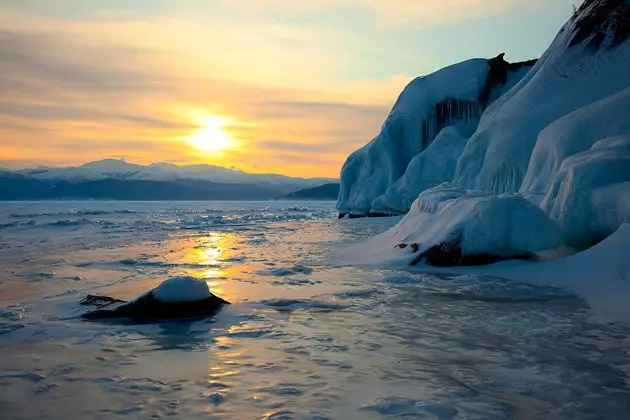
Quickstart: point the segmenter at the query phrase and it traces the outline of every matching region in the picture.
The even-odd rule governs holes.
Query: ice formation
[[[416,78],[403,90],[382,127],[381,132],[369,143],[349,156],[341,171],[341,186],[338,204],[339,214],[366,215],[370,213],[389,212],[399,213],[407,211],[410,203],[406,197],[417,195],[419,187],[414,180],[423,176],[418,160],[411,165],[412,160],[429,147],[443,129],[449,127],[459,130],[460,135],[468,136],[476,127],[486,105],[508,86],[512,85],[532,63],[511,65],[503,60],[503,54],[491,60],[474,59],[450,66],[427,76]],[[450,168],[447,164],[444,168],[447,172],[434,175],[437,181],[448,180]],[[393,186],[404,174],[406,179]],[[396,202],[388,203],[388,197],[392,197]],[[453,132],[446,131],[446,137]],[[407,192],[406,187],[412,188]]]
[[[395,227],[388,232],[386,242],[391,246],[396,243],[417,244],[417,249],[405,249],[414,259],[414,263],[420,262],[419,256],[434,246],[438,246],[443,252],[457,252],[456,260],[442,265],[459,265],[464,260],[472,261],[471,257],[475,256],[478,261],[481,255],[484,260],[498,260],[526,256],[534,252],[558,247],[562,242],[562,234],[557,225],[538,207],[532,204],[517,194],[491,195],[492,194],[464,190],[456,185],[445,183],[421,193],[409,212]]]
[[[435,253],[456,249],[458,255],[490,254],[497,257],[508,257],[555,247],[563,243],[583,247],[604,239],[630,218],[630,20],[630,2],[626,0],[586,0],[561,30],[549,48],[537,62],[511,67],[500,56],[491,60],[475,60],[454,66],[413,82],[403,93],[379,136],[350,157],[342,173],[342,194],[338,203],[339,211],[357,214],[401,214],[411,208],[405,218],[380,239],[383,247],[390,248],[397,243],[415,243],[415,252],[405,247],[404,253],[418,253],[434,248]],[[446,97],[464,99],[484,110],[477,124],[473,114],[440,117],[431,124],[431,132],[427,134],[426,123],[439,107],[437,99]],[[398,135],[390,128],[402,104],[416,109],[403,121],[417,131]]]
[[[601,139],[588,150],[574,155],[564,160],[543,201],[541,207],[557,222],[564,232],[566,242],[578,245],[585,245],[603,239],[617,229],[619,225],[626,221],[630,221],[630,133],[626,135]]]
[[[476,189],[498,193],[519,191],[525,177],[532,152],[541,133],[548,125],[571,112],[617,93],[630,86],[630,72],[628,68],[630,53],[629,31],[630,5],[626,0],[587,0],[568,23],[562,29],[550,47],[531,70],[515,87],[495,101],[486,111],[482,117],[476,132],[470,139],[458,163],[454,181],[465,188]],[[587,30],[591,34],[585,37]]]
[[[428,148],[417,155],[412,159],[403,175],[394,184],[389,187],[385,193],[374,200],[371,205],[371,213],[384,214],[399,214],[407,212],[414,201],[422,191],[452,180],[457,162],[465,146],[470,134],[462,134],[460,129],[450,125],[442,130]]]
[[[538,137],[521,190],[522,193],[528,193],[545,194],[564,160],[573,155],[588,150],[601,139],[630,133],[630,86],[622,91],[578,109],[553,122],[544,129]]]

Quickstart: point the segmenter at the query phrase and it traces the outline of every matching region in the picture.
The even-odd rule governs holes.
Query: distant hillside
[[[21,175],[4,172],[0,174],[0,200],[118,200],[141,201],[157,201],[180,200],[184,201],[225,200],[270,200],[295,188],[289,186],[231,183],[221,183],[206,181],[192,180],[157,181],[109,179],[80,182],[70,182],[64,181],[52,183]]]
[[[337,199],[339,193],[340,185],[339,183],[330,183],[319,186],[300,190],[277,198],[277,200],[329,200],[333,201]]]
[[[256,184],[263,186],[287,186],[286,191],[294,191],[299,189],[312,187],[337,180],[329,178],[306,178],[292,177],[276,174],[251,174],[241,170],[202,164],[198,165],[176,165],[168,163],[154,163],[146,166],[131,163],[116,159],[104,159],[99,161],[91,162],[80,166],[68,167],[42,167],[22,169],[8,172],[48,182],[56,183],[65,181],[72,183],[114,179],[141,181],[174,181],[187,180],[206,181],[219,183]]]

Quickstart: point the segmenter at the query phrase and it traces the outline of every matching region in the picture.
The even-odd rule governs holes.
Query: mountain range
[[[74,167],[41,167],[15,170],[0,169],[0,200],[85,199],[142,200],[262,200],[271,199],[303,189],[314,187],[336,181],[330,178],[306,178],[292,177],[276,174],[251,174],[241,170],[225,168],[211,165],[176,165],[168,163],[155,163],[145,166],[114,159],[105,159]]]

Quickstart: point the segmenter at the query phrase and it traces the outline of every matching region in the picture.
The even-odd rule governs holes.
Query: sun
[[[210,117],[202,119],[201,123],[201,128],[190,136],[188,137],[187,141],[199,150],[217,152],[227,149],[233,146],[234,142],[223,129],[224,122],[219,117]]]

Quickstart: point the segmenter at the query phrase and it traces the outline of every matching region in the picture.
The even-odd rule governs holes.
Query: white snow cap
[[[152,294],[155,299],[164,302],[187,302],[203,300],[209,298],[211,295],[208,285],[204,280],[188,276],[174,277],[164,281],[158,286],[152,290]]]

